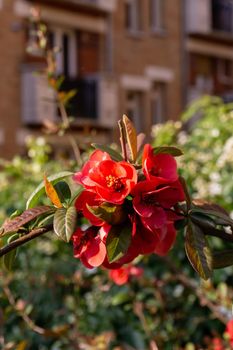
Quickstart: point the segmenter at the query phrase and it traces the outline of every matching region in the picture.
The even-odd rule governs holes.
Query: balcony
[[[90,6],[106,12],[112,12],[115,10],[116,6],[116,0],[78,0],[68,0],[69,2],[74,4],[81,5]]]
[[[117,2],[117,0],[56,0],[56,6],[63,5],[61,6],[67,5],[74,6],[76,5],[88,7],[94,9],[95,9],[108,13],[115,11]],[[51,3],[49,4],[54,5],[55,1],[53,0],[26,0],[30,2]]]
[[[223,39],[233,35],[233,0],[187,0],[186,7],[186,30],[188,34],[195,34],[200,35],[212,36],[212,38]]]
[[[61,88],[64,92],[72,89],[76,89],[77,93],[74,98],[70,101],[70,106],[68,106],[68,114],[75,119],[74,124],[79,125],[91,125],[99,127],[110,128],[114,126],[118,116],[117,106],[118,100],[116,83],[114,79],[108,76],[100,75],[90,76],[90,77],[71,79],[66,79]],[[43,120],[46,119],[54,122],[59,120],[59,115],[56,103],[54,91],[48,86],[45,74],[37,74],[38,67],[31,65],[24,65],[22,71],[22,121],[25,126],[39,126],[43,124]]]

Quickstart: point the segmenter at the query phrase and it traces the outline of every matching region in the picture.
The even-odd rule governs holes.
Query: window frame
[[[140,7],[142,6],[141,0],[125,0],[124,5],[125,6],[124,10],[125,18],[125,27],[128,33],[132,35],[140,36],[143,32],[143,30],[142,15],[141,17],[142,12]],[[129,14],[129,24],[127,18],[127,17]],[[127,13],[127,6],[128,8],[129,13]]]
[[[149,9],[150,13],[149,20],[149,24],[151,32],[155,33],[159,34],[158,33],[162,34],[165,32],[165,28],[164,19],[165,13],[164,15],[165,10],[164,8],[165,6],[164,1],[166,0],[149,0]]]

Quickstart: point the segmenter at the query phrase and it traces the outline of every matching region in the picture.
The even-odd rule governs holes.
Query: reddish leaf
[[[205,280],[209,279],[212,273],[212,256],[211,251],[208,245],[208,242],[200,227],[190,222],[186,229],[185,244],[185,248],[187,256],[192,266],[197,273]]]
[[[127,140],[127,141],[131,155],[132,161],[135,162],[137,157],[137,135],[136,130],[133,124],[130,120],[126,115],[123,115],[123,122],[125,133]]]
[[[36,207],[25,211],[19,216],[11,220],[7,220],[4,224],[1,229],[2,235],[5,234],[12,232],[16,232],[27,223],[43,214],[48,212],[51,211],[51,207],[47,206],[39,206],[41,207]]]
[[[57,192],[51,182],[49,181],[45,175],[44,176],[44,180],[45,190],[48,197],[54,205],[58,208],[62,208],[63,206],[60,200]]]

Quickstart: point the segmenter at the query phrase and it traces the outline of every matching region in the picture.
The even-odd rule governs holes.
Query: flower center
[[[160,205],[159,204],[156,198],[157,197],[149,194],[145,194],[142,197],[142,201],[147,205],[156,206]]]
[[[106,183],[107,187],[112,189],[117,192],[120,192],[124,187],[124,185],[121,179],[116,177],[112,175],[108,175],[107,177],[106,175]]]
[[[155,166],[150,170],[150,174],[154,176],[160,176],[161,175],[162,169]]]

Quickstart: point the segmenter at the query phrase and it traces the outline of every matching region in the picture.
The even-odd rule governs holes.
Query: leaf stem
[[[37,237],[50,231],[53,229],[53,225],[52,224],[44,227],[38,228],[33,230],[27,234],[19,238],[0,249],[0,257],[4,256],[5,255],[11,251],[24,244],[32,240]]]

